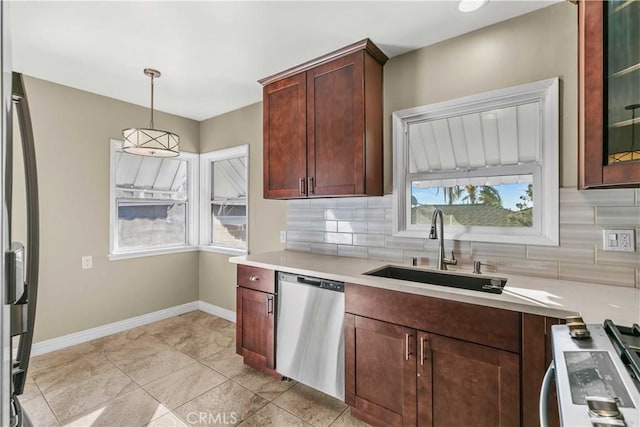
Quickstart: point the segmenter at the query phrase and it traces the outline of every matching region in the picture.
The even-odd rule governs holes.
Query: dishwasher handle
[[[321,287],[323,281],[300,276],[297,277],[297,282],[303,284],[319,287]]]

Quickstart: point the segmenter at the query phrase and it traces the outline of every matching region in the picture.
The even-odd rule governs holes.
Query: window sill
[[[219,246],[200,246],[199,249],[200,251],[205,252],[223,254],[236,256],[239,255],[245,255],[248,253],[246,249],[241,249],[231,248]]]
[[[164,248],[146,250],[142,250],[134,252],[129,252],[113,253],[108,255],[109,261],[114,261],[135,258],[147,257],[151,256],[164,255],[191,252],[195,252],[199,250],[199,248],[195,246],[180,246],[182,247]]]

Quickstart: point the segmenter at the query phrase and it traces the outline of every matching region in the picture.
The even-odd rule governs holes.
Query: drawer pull
[[[260,277],[256,275],[250,275],[249,278],[250,281],[255,282],[259,281],[260,279]]]

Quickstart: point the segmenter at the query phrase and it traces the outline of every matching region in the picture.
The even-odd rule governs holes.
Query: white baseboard
[[[198,303],[198,309],[205,312],[222,318],[235,323],[236,321],[236,312],[199,300]]]
[[[31,356],[36,356],[86,342],[123,331],[196,310],[201,310],[210,314],[235,322],[235,312],[201,301],[194,301],[192,302],[123,320],[63,336],[34,343],[32,347]]]

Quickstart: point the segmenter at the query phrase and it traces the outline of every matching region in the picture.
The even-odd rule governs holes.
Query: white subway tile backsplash
[[[560,260],[573,262],[574,263],[582,263],[595,264],[595,245],[579,246],[570,246],[565,246],[560,247],[542,246],[527,246],[527,259],[533,260],[554,261]]]
[[[368,222],[344,221],[338,221],[337,226],[337,232],[356,233],[366,233],[368,229]]]
[[[605,207],[596,207],[596,223],[600,225],[611,226],[621,226],[640,227],[640,206],[616,207],[611,207],[605,206]]]
[[[392,204],[393,198],[390,194],[386,196],[380,197],[372,197],[368,198],[368,207],[371,208],[392,208]]]
[[[640,189],[581,191],[564,187],[560,192],[560,247],[549,247],[445,240],[446,256],[453,250],[458,261],[457,270],[471,272],[475,259],[484,263],[483,272],[498,274],[505,273],[627,286],[640,286]],[[425,238],[392,237],[393,196],[387,195],[383,197],[292,200],[287,202],[287,249],[342,256],[365,257],[408,265],[412,256],[420,257],[424,267],[435,267],[438,253],[438,241]],[[602,252],[602,231],[603,227],[636,228],[637,253]]]
[[[286,243],[286,249],[289,250],[304,252],[308,252],[311,251],[311,247],[310,243],[300,242],[288,240]]]
[[[348,221],[352,219],[353,211],[350,209],[326,209],[324,212],[324,218],[328,220],[343,220]]]
[[[321,243],[313,243],[309,246],[311,247],[311,252],[314,253],[322,254],[327,255],[337,255],[337,245],[335,244]]]
[[[635,267],[640,267],[640,252],[619,252],[605,251],[600,248],[598,248],[596,252],[596,264],[619,265],[624,266]]]
[[[287,220],[304,220],[309,221],[324,220],[325,216],[325,211],[322,209],[303,209],[298,207],[292,208],[288,206],[287,211]]]
[[[367,247],[358,246],[342,245],[338,245],[338,256],[352,257],[359,258],[367,258],[368,254],[368,250]]]
[[[560,213],[560,224],[581,224],[590,225],[595,223],[595,208],[591,206],[562,206],[561,202]]]
[[[319,198],[317,199],[309,199],[310,203],[311,208],[333,208],[337,207],[337,200],[332,198]]]
[[[379,260],[399,263],[403,263],[404,256],[403,251],[400,249],[374,248],[368,248],[368,258]]]
[[[556,279],[559,277],[558,266],[558,262],[548,261],[541,261],[523,260],[515,258],[499,257],[497,259],[497,270],[504,273],[537,277]]]
[[[577,191],[572,188],[563,188],[560,192],[560,197],[561,203],[586,205],[591,206],[628,206],[634,204],[634,189],[618,189]]]
[[[385,235],[367,234],[353,234],[353,245],[359,246],[380,247],[385,247]]]
[[[560,224],[560,246],[569,245],[595,245],[602,244],[602,228],[598,226],[567,224]]]
[[[337,233],[327,232],[325,235],[325,243],[343,244],[350,245],[353,243],[353,235],[349,233]]]
[[[597,265],[575,264],[561,262],[559,266],[559,278],[565,280],[571,280],[601,284],[634,287],[635,285],[635,269],[630,267]]]
[[[394,248],[407,249],[420,250],[424,248],[424,239],[420,239],[401,237],[386,236],[385,243],[386,248]]]
[[[316,242],[321,243],[325,241],[325,233],[316,231],[287,231],[287,240],[297,241],[302,242]]]
[[[297,219],[287,221],[287,229],[290,230],[321,231],[336,232],[337,230],[337,221],[304,221]]]
[[[471,242],[471,253],[472,257],[491,256],[497,256],[519,258],[525,258],[526,252],[526,246],[522,245],[499,244],[495,243],[491,243]]]
[[[388,221],[383,222],[368,222],[367,232],[373,234],[385,234],[392,235],[392,223]]]
[[[359,197],[357,198],[341,198],[337,199],[337,207],[342,208],[365,208],[368,206],[368,202],[367,197]]]
[[[353,210],[353,215],[352,219],[355,221],[383,221],[385,218],[385,210],[380,208],[358,208]]]

